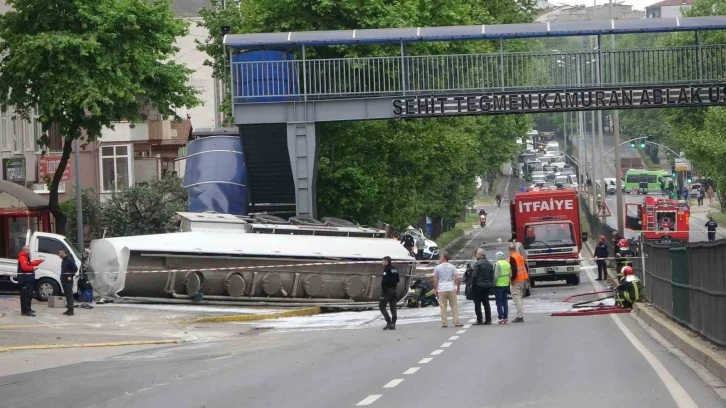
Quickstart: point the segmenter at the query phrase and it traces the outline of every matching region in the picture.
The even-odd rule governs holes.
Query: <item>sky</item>
[[[634,6],[633,8],[639,10],[644,10],[646,6],[659,2],[661,0],[622,0],[622,3]],[[593,6],[593,0],[550,0],[550,4],[555,4],[580,5],[584,4],[587,6]],[[597,0],[597,4],[606,4],[609,2],[606,0]],[[617,2],[621,2],[620,0]]]

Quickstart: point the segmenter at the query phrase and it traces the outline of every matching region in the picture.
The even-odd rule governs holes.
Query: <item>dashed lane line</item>
[[[393,388],[397,386],[405,380],[403,379],[396,379],[392,380],[383,387],[384,388]]]
[[[475,323],[476,321],[476,319],[471,319],[467,322],[471,323]]]
[[[382,395],[370,395],[356,405],[358,406],[366,406],[370,405],[379,399]]]
[[[441,345],[442,348],[447,348],[451,346],[452,344],[452,342],[446,342]]]
[[[420,368],[421,367],[419,367],[411,367],[402,374],[407,375],[415,374]]]
[[[466,332],[466,330],[461,330],[457,331],[457,334],[462,334]]]
[[[459,339],[459,336],[452,336],[448,339],[451,341]]]
[[[469,324],[467,324],[463,326],[463,329],[468,329],[473,325]]]
[[[436,350],[435,350],[430,354],[434,356],[442,354],[444,350],[440,349]]]
[[[428,358],[423,358],[422,360],[417,363],[419,364],[424,364],[428,363],[433,360],[433,358],[427,357]]]

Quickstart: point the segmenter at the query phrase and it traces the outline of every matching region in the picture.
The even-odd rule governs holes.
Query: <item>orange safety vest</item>
[[[527,270],[525,261],[523,257],[518,253],[510,253],[510,257],[514,259],[517,267],[516,278],[512,280],[512,283],[516,283],[529,280],[529,276]]]

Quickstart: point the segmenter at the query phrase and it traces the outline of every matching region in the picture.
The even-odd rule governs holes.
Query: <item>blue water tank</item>
[[[233,74],[233,85],[236,89],[235,98],[235,103],[283,102],[299,100],[300,89],[296,70],[297,66],[294,61],[294,54],[282,51],[266,50],[256,50],[241,53],[233,56],[234,69]]]
[[[214,211],[220,213],[240,215],[248,215],[247,173],[240,136],[209,136],[197,139],[188,143],[183,187],[188,188],[189,198],[188,208],[190,212],[197,212]]]

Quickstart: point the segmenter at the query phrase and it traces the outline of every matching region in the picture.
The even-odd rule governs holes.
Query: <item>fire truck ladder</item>
[[[646,205],[645,210],[646,208],[646,230],[649,231],[654,231],[656,230],[655,225],[655,209],[653,205]]]

